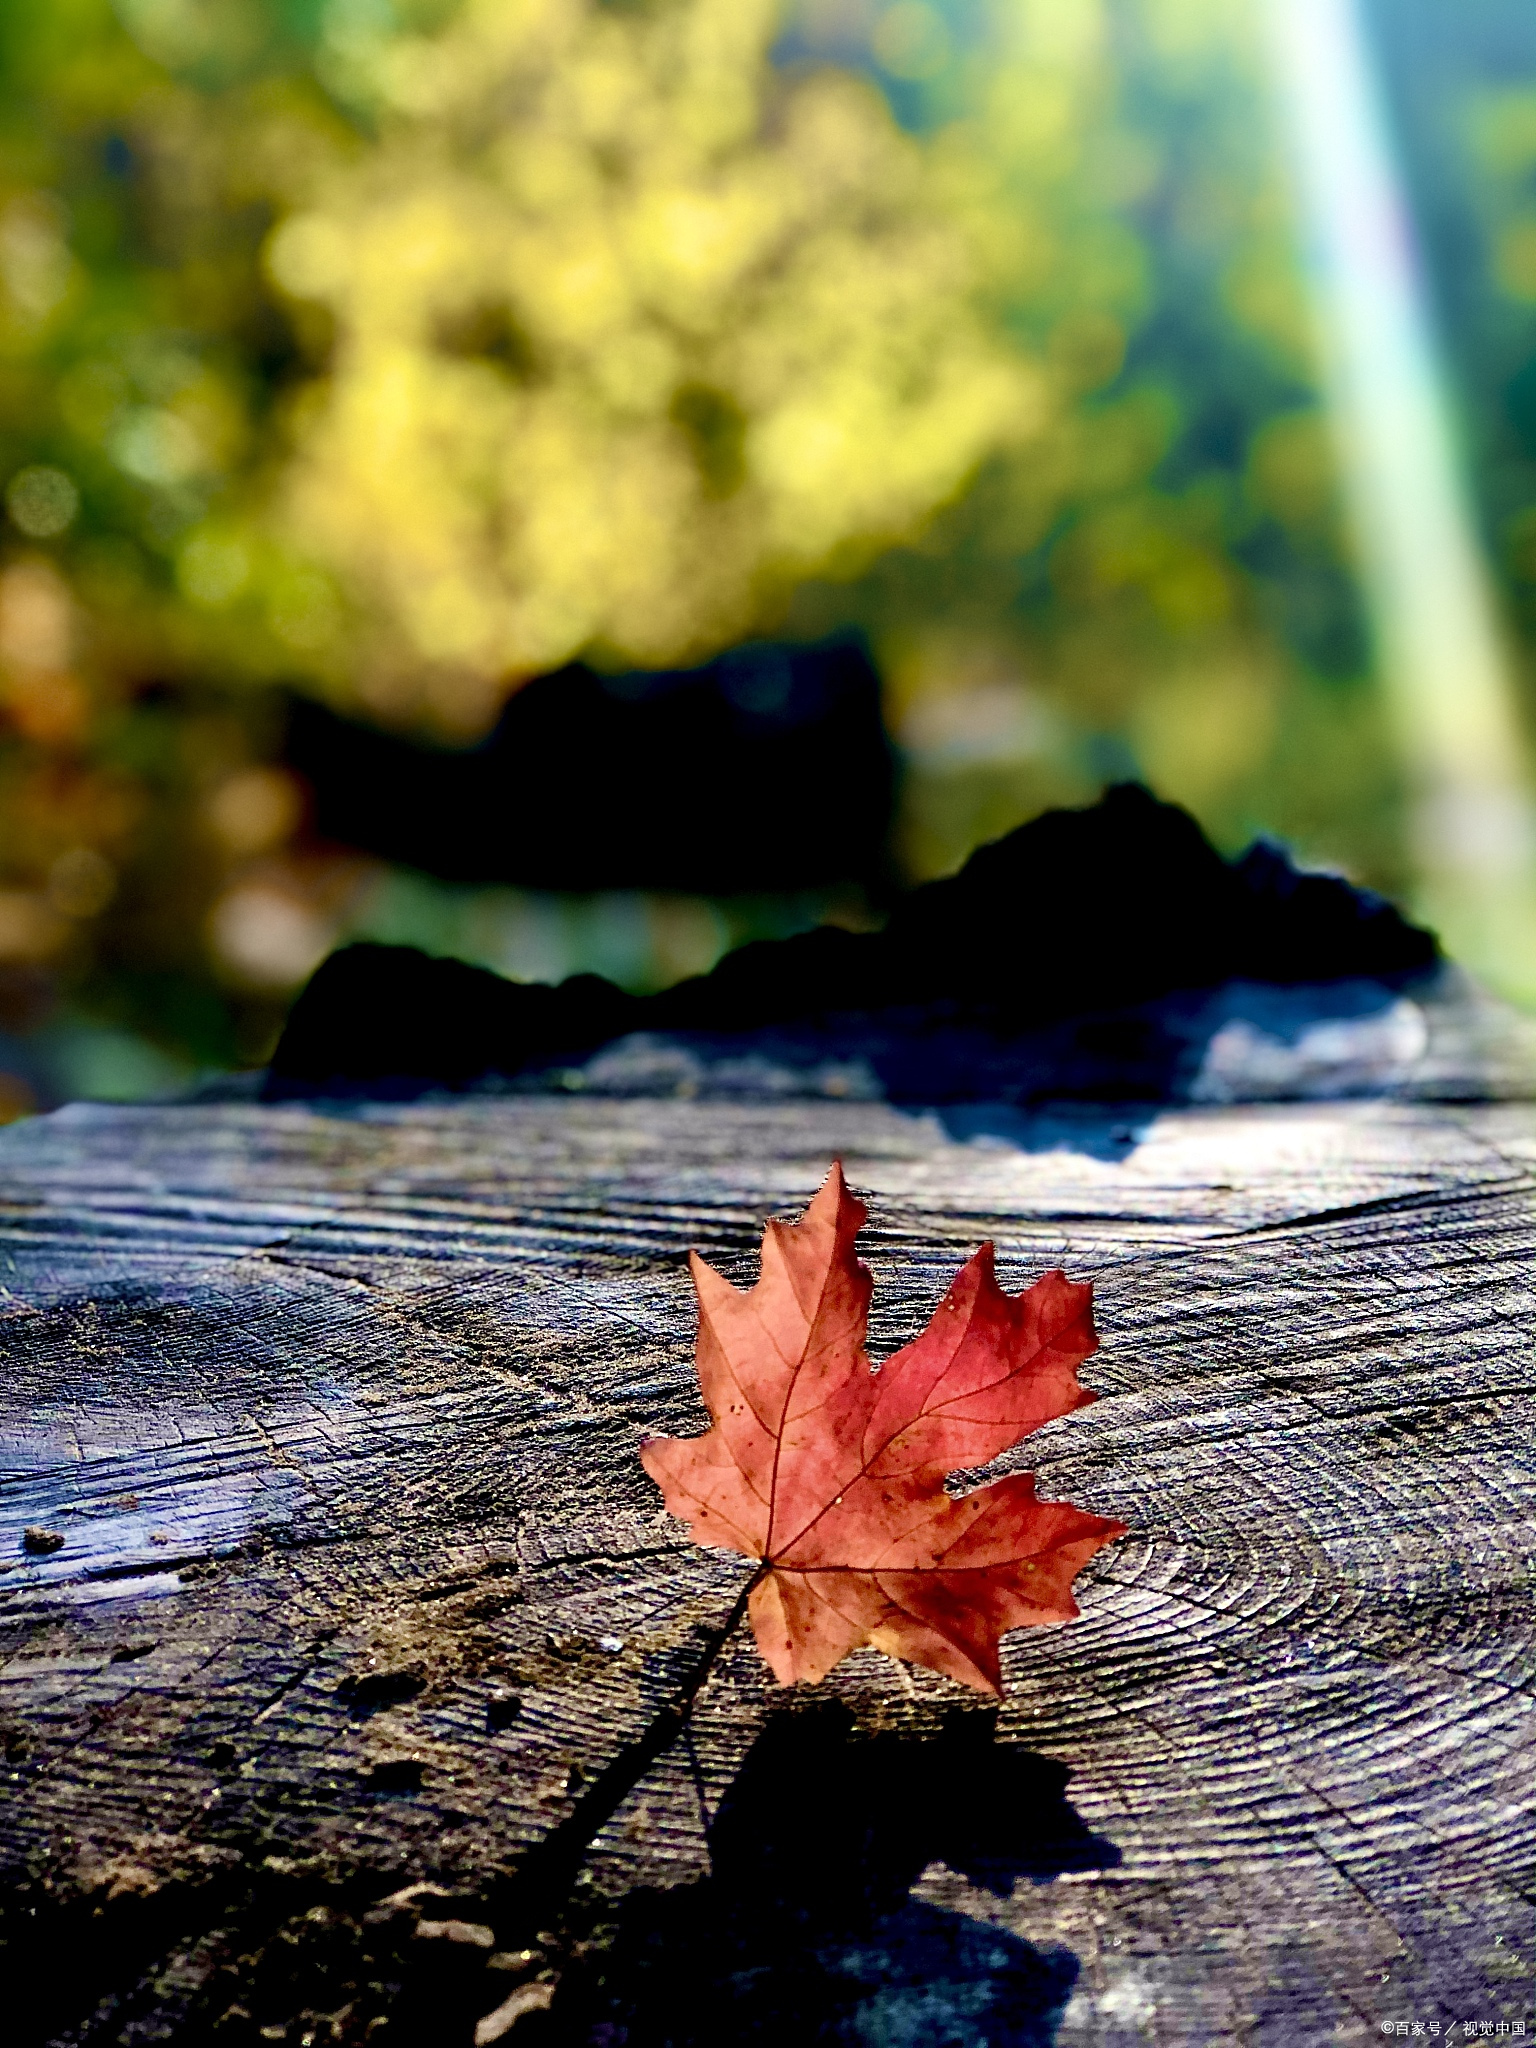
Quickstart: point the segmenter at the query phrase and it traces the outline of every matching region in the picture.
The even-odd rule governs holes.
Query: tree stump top
[[[29,1978],[22,2041],[749,2041],[1182,2043],[1358,2040],[1394,2021],[1519,2021],[1536,2033],[1529,1985],[1533,1480],[1531,1372],[1536,1110],[1524,1102],[1350,1102],[1126,1113],[527,1098],[324,1111],[227,1105],[63,1111],[0,1137],[4,1485],[0,1538],[0,1841],[11,1965]],[[665,1515],[635,1453],[643,1434],[699,1430],[687,1248],[747,1279],[765,1217],[799,1212],[836,1156],[868,1201],[877,1354],[921,1328],[960,1261],[989,1236],[1010,1290],[1055,1264],[1094,1284],[1103,1347],[1082,1372],[1102,1399],[1034,1436],[1006,1465],[1131,1530],[1082,1575],[1082,1620],[1007,1638],[1004,1705],[992,1713],[948,1682],[863,1651],[809,1692],[781,1692],[741,1632],[718,1652],[681,1730],[666,1726],[749,1572],[744,1559],[696,1549]]]

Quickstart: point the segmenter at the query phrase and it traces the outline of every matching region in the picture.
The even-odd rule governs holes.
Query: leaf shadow
[[[620,1905],[613,1940],[568,1970],[540,2038],[604,2048],[696,2048],[802,2040],[884,2048],[1047,2048],[1078,1975],[1078,1961],[1066,1948],[1038,1948],[1003,1928],[909,1895],[925,1869],[936,1861],[1001,1899],[1022,1882],[1042,1884],[1063,1873],[1115,1867],[1121,1853],[1085,1825],[1066,1798],[1067,1767],[995,1738],[995,1713],[962,1708],[951,1711],[935,1733],[859,1733],[846,1707],[824,1702],[776,1715],[754,1745],[709,1828],[712,1876],[690,1885],[633,1891]]]

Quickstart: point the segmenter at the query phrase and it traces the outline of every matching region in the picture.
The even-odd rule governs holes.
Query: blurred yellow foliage
[[[0,957],[0,1030],[29,1028],[38,985],[215,1065],[261,1055],[291,990],[367,898],[375,924],[541,974],[628,957],[592,936],[605,917],[501,901],[486,940],[467,897],[435,941],[420,887],[312,840],[304,792],[281,763],[286,689],[440,737],[474,737],[527,676],[581,655],[607,666],[689,663],[748,635],[864,632],[904,763],[895,857],[911,876],[940,872],[1047,802],[1090,798],[1108,776],[1145,772],[1231,844],[1267,826],[1390,887],[1401,877],[1392,771],[1357,617],[1286,209],[1246,10],[1215,0],[84,0],[0,13]],[[652,905],[644,976],[705,965],[735,926],[719,906]],[[1513,192],[1532,152],[1529,96],[1509,95],[1488,129]],[[1510,288],[1522,278],[1523,197],[1504,220]]]
[[[337,604],[309,642],[380,711],[423,714],[452,731],[482,726],[504,688],[592,648],[615,662],[660,666],[702,656],[754,627],[807,571],[858,568],[960,489],[983,456],[1032,435],[1045,413],[1045,374],[982,320],[974,300],[981,264],[936,190],[923,153],[869,83],[830,71],[786,82],[767,62],[779,11],[769,0],[681,0],[665,8],[620,10],[585,0],[472,0],[434,36],[358,38],[348,52],[352,91],[371,100],[379,139],[361,160],[338,164],[270,238],[265,261],[280,289],[329,313],[336,337],[326,379],[304,402],[281,502],[289,529],[333,581],[354,631]],[[910,54],[925,35],[916,7],[881,18]]]

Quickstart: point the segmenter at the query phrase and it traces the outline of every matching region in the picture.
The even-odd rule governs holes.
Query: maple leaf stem
[[[580,1795],[570,1813],[523,1859],[514,1880],[510,1919],[519,1927],[548,1926],[576,1882],[594,1840],[650,1768],[670,1749],[684,1730],[695,1702],[725,1647],[746,1614],[751,1594],[770,1568],[766,1562],[746,1581],[726,1619],[707,1634],[705,1650],[676,1693],[633,1742],[623,1746]]]

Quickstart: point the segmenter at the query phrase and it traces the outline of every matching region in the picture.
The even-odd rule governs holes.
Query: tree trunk
[[[1085,2043],[1361,2040],[1395,2022],[1519,2022],[1536,2033],[1530,1986],[1533,1168],[1536,1114],[1525,1102],[1365,1102],[1154,1112],[902,1113],[881,1104],[520,1099],[324,1112],[236,1105],[67,1110],[0,1139],[6,1483],[0,1616],[4,1922],[18,2042],[646,2042]],[[802,1694],[779,1691],[733,1614],[749,1565],[690,1545],[637,1462],[642,1435],[700,1430],[687,1247],[747,1279],[764,1218],[801,1209],[837,1155],[868,1200],[876,1352],[918,1331],[962,1258],[991,1236],[1010,1290],[1055,1264],[1094,1282],[1103,1347],[1082,1374],[1103,1398],[1043,1431],[1009,1461],[1059,1497],[1130,1526],[1080,1580],[1081,1620],[1007,1638],[1002,1709],[866,1651]]]

